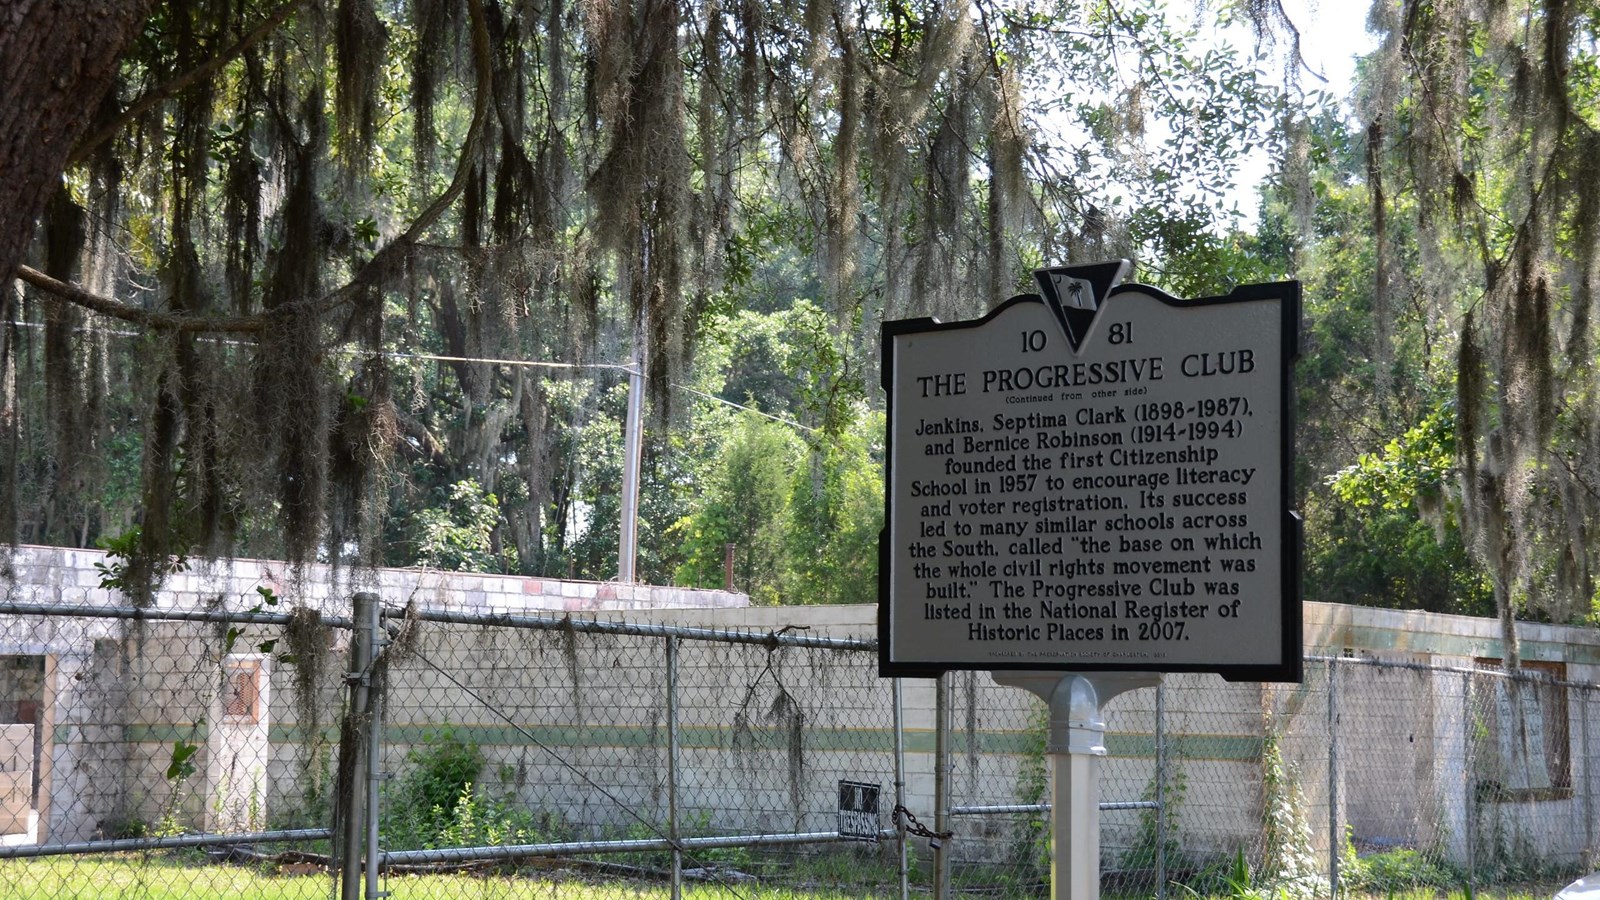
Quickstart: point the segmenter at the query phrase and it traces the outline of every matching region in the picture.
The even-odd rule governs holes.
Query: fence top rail
[[[387,606],[380,612],[384,618],[398,620],[409,618],[445,624],[490,626],[646,637],[672,637],[713,642],[877,653],[879,643],[874,639],[822,637],[792,633],[796,625],[768,631],[714,628],[577,618],[571,615],[533,615]],[[285,626],[291,623],[293,613],[218,609],[169,609],[114,606],[0,601],[0,614],[161,621],[264,624]],[[1598,684],[1560,679],[1538,669],[1509,673],[1499,669],[1446,665],[1375,658],[1316,655],[1307,654],[1303,661],[1312,663],[1505,678],[1565,688],[1600,689]],[[319,623],[332,628],[353,629],[354,623],[350,617],[323,615]]]
[[[452,847],[421,850],[391,850],[382,852],[384,866],[395,866],[535,857],[550,857],[657,851],[676,849],[689,852],[727,848],[785,846],[834,843],[857,843],[859,838],[831,831],[821,832],[723,835],[672,839],[666,837],[531,844]],[[900,833],[891,828],[880,828],[877,835],[880,841],[893,841]]]
[[[569,614],[553,616],[474,612],[413,607],[405,608],[385,607],[382,612],[383,618],[403,620],[407,618],[446,624],[494,626],[540,630],[570,630],[574,632],[645,637],[671,637],[712,642],[753,644],[771,648],[790,647],[866,652],[877,652],[877,640],[810,636],[793,633],[794,626],[768,631],[711,628],[649,623],[577,618]]]
[[[175,621],[290,625],[293,613],[253,611],[232,611],[224,609],[197,609],[187,610],[77,604],[27,603],[0,600],[0,614],[15,615],[32,615],[50,617],[126,619],[148,621]],[[337,616],[321,616],[319,623],[331,627],[349,629],[355,627],[351,618]]]
[[[384,607],[381,615],[390,619],[412,618],[438,623],[535,629],[650,637],[671,637],[718,642],[865,652],[877,652],[877,640],[808,636],[791,632],[794,626],[768,631],[692,627],[665,624],[583,619],[568,615],[549,616],[484,613],[441,609]],[[217,609],[193,610],[0,601],[0,614],[74,618],[96,618],[153,621],[185,621],[289,625],[292,613]],[[355,627],[351,617],[322,616],[322,625],[349,629]]]
[[[0,846],[0,860],[61,855],[80,855],[121,852],[140,852],[164,849],[234,846],[252,844],[308,842],[326,840],[332,836],[331,830],[324,828],[227,834],[215,833],[186,834],[162,837],[97,840],[48,844],[27,844]]]
[[[1357,666],[1425,672],[1443,674],[1455,674],[1491,678],[1500,678],[1565,688],[1600,689],[1600,685],[1589,682],[1574,681],[1557,678],[1548,672],[1536,669],[1524,669],[1517,672],[1508,672],[1501,668],[1482,668],[1424,663],[1365,657],[1320,656],[1308,655],[1303,660],[1308,663],[1321,663],[1326,665]]]

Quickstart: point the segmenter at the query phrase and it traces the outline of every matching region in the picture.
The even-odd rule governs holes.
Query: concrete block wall
[[[283,563],[246,559],[194,563],[191,568],[168,577],[155,599],[156,609],[205,609],[219,604],[225,609],[248,610],[260,603],[257,586],[269,587],[287,601],[316,607],[326,614],[348,614],[348,596],[359,591],[376,592],[388,606],[402,606],[414,602],[424,607],[486,613],[583,612],[639,611],[675,608],[748,608],[749,596],[738,592],[653,585],[577,581],[419,569],[356,569],[311,565],[297,571]],[[103,551],[21,545],[13,549],[7,562],[13,577],[0,583],[0,596],[15,602],[101,606],[127,605],[120,592],[100,587],[102,575],[95,565],[109,563]]]
[[[34,748],[35,726],[31,724],[0,724],[0,836],[26,833],[29,827],[34,766]]]
[[[1303,796],[1313,847],[1322,855],[1343,840],[1330,830],[1335,818],[1364,846],[1381,848],[1399,843],[1442,850],[1452,861],[1467,861],[1466,834],[1487,825],[1468,821],[1475,786],[1466,766],[1469,722],[1464,719],[1457,677],[1378,667],[1340,665],[1340,784],[1330,787],[1327,665],[1312,662],[1301,685],[1229,684],[1213,676],[1168,675],[1166,692],[1169,738],[1179,746],[1187,791],[1173,814],[1186,848],[1228,852],[1242,836],[1259,832],[1263,798],[1259,742],[1268,721],[1285,734],[1281,747]],[[1392,663],[1471,668],[1477,659],[1503,655],[1497,621],[1406,611],[1307,603],[1304,607],[1304,652],[1319,657],[1359,656]],[[1595,852],[1600,774],[1589,730],[1600,695],[1574,694],[1568,714],[1572,784],[1565,796],[1502,803],[1485,816],[1512,841],[1536,845],[1556,858],[1577,859]],[[747,609],[725,614],[653,614],[650,619],[770,630],[789,625],[832,636],[872,636],[876,629],[876,607]],[[1584,628],[1525,623],[1518,627],[1523,658],[1563,662],[1570,682],[1600,683],[1600,632]],[[959,737],[967,703],[980,709],[978,731],[988,736],[1014,734],[1029,728],[1031,702],[979,675],[971,700],[958,688],[953,712]],[[967,778],[973,800],[961,796],[962,777],[955,778],[956,804],[1008,803],[1022,763],[1015,754],[985,753],[983,765]],[[1137,691],[1115,700],[1106,709],[1110,736],[1134,747],[1153,730],[1153,691]],[[1107,759],[1103,781],[1105,799],[1137,799],[1149,785],[1154,759],[1140,751],[1125,760]],[[905,706],[909,734],[931,736],[934,703],[931,681],[906,681]],[[932,757],[914,752],[909,758],[908,807],[932,810]],[[1138,826],[1130,814],[1117,814],[1102,823],[1107,845]],[[1339,809],[1329,809],[1336,789]]]
[[[0,617],[0,656],[41,657],[48,661],[40,802],[41,840],[70,841],[110,835],[127,823],[173,814],[199,828],[208,816],[216,822],[265,821],[304,799],[309,741],[300,733],[295,666],[269,667],[262,700],[268,716],[248,729],[221,722],[217,709],[225,626],[50,616]],[[262,603],[257,587],[269,587],[282,599],[277,611],[305,605],[326,615],[349,616],[349,595],[362,590],[377,592],[387,606],[417,605],[484,614],[627,613],[678,606],[727,609],[748,606],[747,595],[725,591],[416,570],[339,570],[314,565],[297,572],[279,562],[242,559],[197,564],[168,578],[154,599],[155,610],[251,610]],[[0,600],[28,604],[114,608],[128,605],[121,593],[100,586],[105,552],[23,545],[1,552]],[[330,629],[329,661],[314,703],[324,711],[318,729],[335,728],[348,634]],[[195,779],[176,788],[163,777],[176,740],[201,740]],[[273,627],[249,626],[238,640],[240,650],[280,633]],[[270,739],[270,749],[254,747]]]
[[[526,809],[565,810],[564,820],[587,837],[619,832],[635,824],[634,814],[665,821],[666,729],[666,639],[423,624],[412,656],[391,666],[386,764],[403,779],[409,752],[425,745],[429,729],[442,718],[464,725],[455,734],[480,744],[489,758],[490,791],[514,795]],[[831,828],[838,779],[893,782],[892,704],[889,683],[876,677],[876,655],[686,640],[679,643],[678,695],[681,759],[680,800],[687,822],[699,818],[717,831],[825,830]],[[569,763],[598,781],[618,802],[611,801],[568,768]],[[506,784],[501,768],[516,773]]]

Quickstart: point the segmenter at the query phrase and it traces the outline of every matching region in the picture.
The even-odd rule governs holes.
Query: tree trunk
[[[32,237],[36,221],[57,185],[67,160],[115,78],[120,57],[152,7],[154,0],[12,0],[0,8],[0,289],[8,289]]]

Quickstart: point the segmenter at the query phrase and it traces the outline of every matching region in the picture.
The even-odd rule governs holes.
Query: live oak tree
[[[1293,111],[1245,58],[1198,42],[1151,3],[706,0],[475,0],[75,3],[17,3],[2,46],[1,115],[40,108],[34,120],[6,120],[0,165],[23,174],[17,195],[0,194],[0,277],[21,282],[4,290],[0,376],[5,538],[75,544],[120,534],[136,596],[179,554],[280,553],[293,561],[401,562],[430,535],[482,534],[484,504],[499,510],[502,526],[470,541],[473,559],[511,560],[528,570],[560,569],[585,456],[575,428],[614,394],[636,324],[645,338],[654,409],[665,424],[700,331],[750,304],[817,299],[859,374],[870,366],[878,321],[911,315],[973,316],[1017,289],[1031,264],[1144,255],[1151,273],[1214,241],[1219,193],[1245,147],[1277,144],[1265,125]],[[779,258],[810,274],[777,298],[763,281]],[[457,525],[403,511],[478,497]],[[91,35],[66,14],[103,8]],[[834,372],[817,372],[815,391],[834,394]],[[1250,4],[1265,23],[1276,6]]]
[[[0,284],[9,284],[34,230],[34,224],[100,102],[113,85],[123,49],[136,34],[152,3],[108,0],[19,0],[9,5],[0,34],[0,171],[5,177],[0,179]]]
[[[1600,10],[1594,3],[1547,0],[1518,5],[1482,0],[1408,0],[1374,5],[1373,23],[1384,35],[1382,47],[1368,63],[1361,102],[1373,251],[1374,360],[1382,373],[1380,389],[1401,373],[1397,320],[1415,311],[1425,340],[1454,358],[1428,353],[1438,381],[1453,387],[1438,413],[1453,424],[1453,461],[1441,482],[1474,552],[1490,578],[1511,665],[1518,657],[1514,618],[1519,612],[1561,621],[1582,620],[1594,612],[1600,498],[1600,372],[1596,368],[1594,302],[1600,282],[1600,92],[1596,39]]]
[[[1299,229],[1293,224],[1299,213],[1289,197],[1273,196],[1255,234],[1262,262],[1283,256],[1282,269],[1293,271],[1303,284],[1302,356],[1295,366],[1296,508],[1305,517],[1305,599],[1474,615],[1494,615],[1495,607],[1487,576],[1464,546],[1458,502],[1453,502],[1455,432],[1452,337],[1438,309],[1414,296],[1387,313],[1381,353],[1374,350],[1380,334],[1373,314],[1375,286],[1371,198],[1365,180],[1364,131],[1331,106],[1307,131],[1306,187],[1315,199]],[[1391,213],[1386,241],[1402,269],[1416,259],[1416,232],[1411,219]]]

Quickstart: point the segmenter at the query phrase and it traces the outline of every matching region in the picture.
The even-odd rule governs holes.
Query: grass
[[[7,900],[293,900],[317,900],[337,896],[337,882],[327,873],[292,875],[264,868],[198,863],[191,857],[131,854],[111,857],[69,857],[0,861],[0,898]],[[386,877],[380,886],[398,900],[460,900],[465,897],[504,900],[614,900],[637,897],[663,897],[669,892],[665,882],[586,877],[547,869],[518,875],[414,875]],[[686,884],[683,895],[691,900],[856,900],[867,897],[894,897],[893,883],[853,891],[846,887],[836,887],[739,884],[732,887]],[[1549,900],[1564,884],[1480,888],[1470,894],[1463,889],[1416,888],[1348,895],[1359,900]],[[1197,895],[1198,900],[1229,900],[1225,895]],[[1120,892],[1106,895],[1124,900],[1137,900]],[[1015,896],[1045,896],[1031,891],[1018,891]]]
[[[192,900],[196,898],[239,898],[243,900],[296,900],[328,897],[332,892],[332,879],[326,876],[281,876],[241,867],[187,865],[166,859],[131,857],[58,857],[0,862],[0,894],[10,900],[99,900],[103,898],[137,898],[141,900]]]
[[[335,896],[339,886],[328,873],[293,875],[262,868],[205,864],[168,857],[129,855],[110,857],[75,856],[0,861],[0,898],[7,900],[252,900],[318,900]],[[501,900],[614,900],[620,898],[665,896],[669,886],[659,881],[590,878],[546,871],[513,876],[457,874],[389,876],[380,885],[397,900],[456,900],[478,897]],[[855,900],[872,895],[835,888],[795,888],[740,884],[729,887],[687,883],[682,896],[696,900],[770,900],[800,898],[807,900]]]
[[[1510,887],[1501,889],[1481,888],[1469,893],[1463,889],[1448,891],[1422,888],[1409,890],[1358,895],[1364,897],[1391,900],[1489,900],[1550,900],[1564,884],[1546,888]]]

